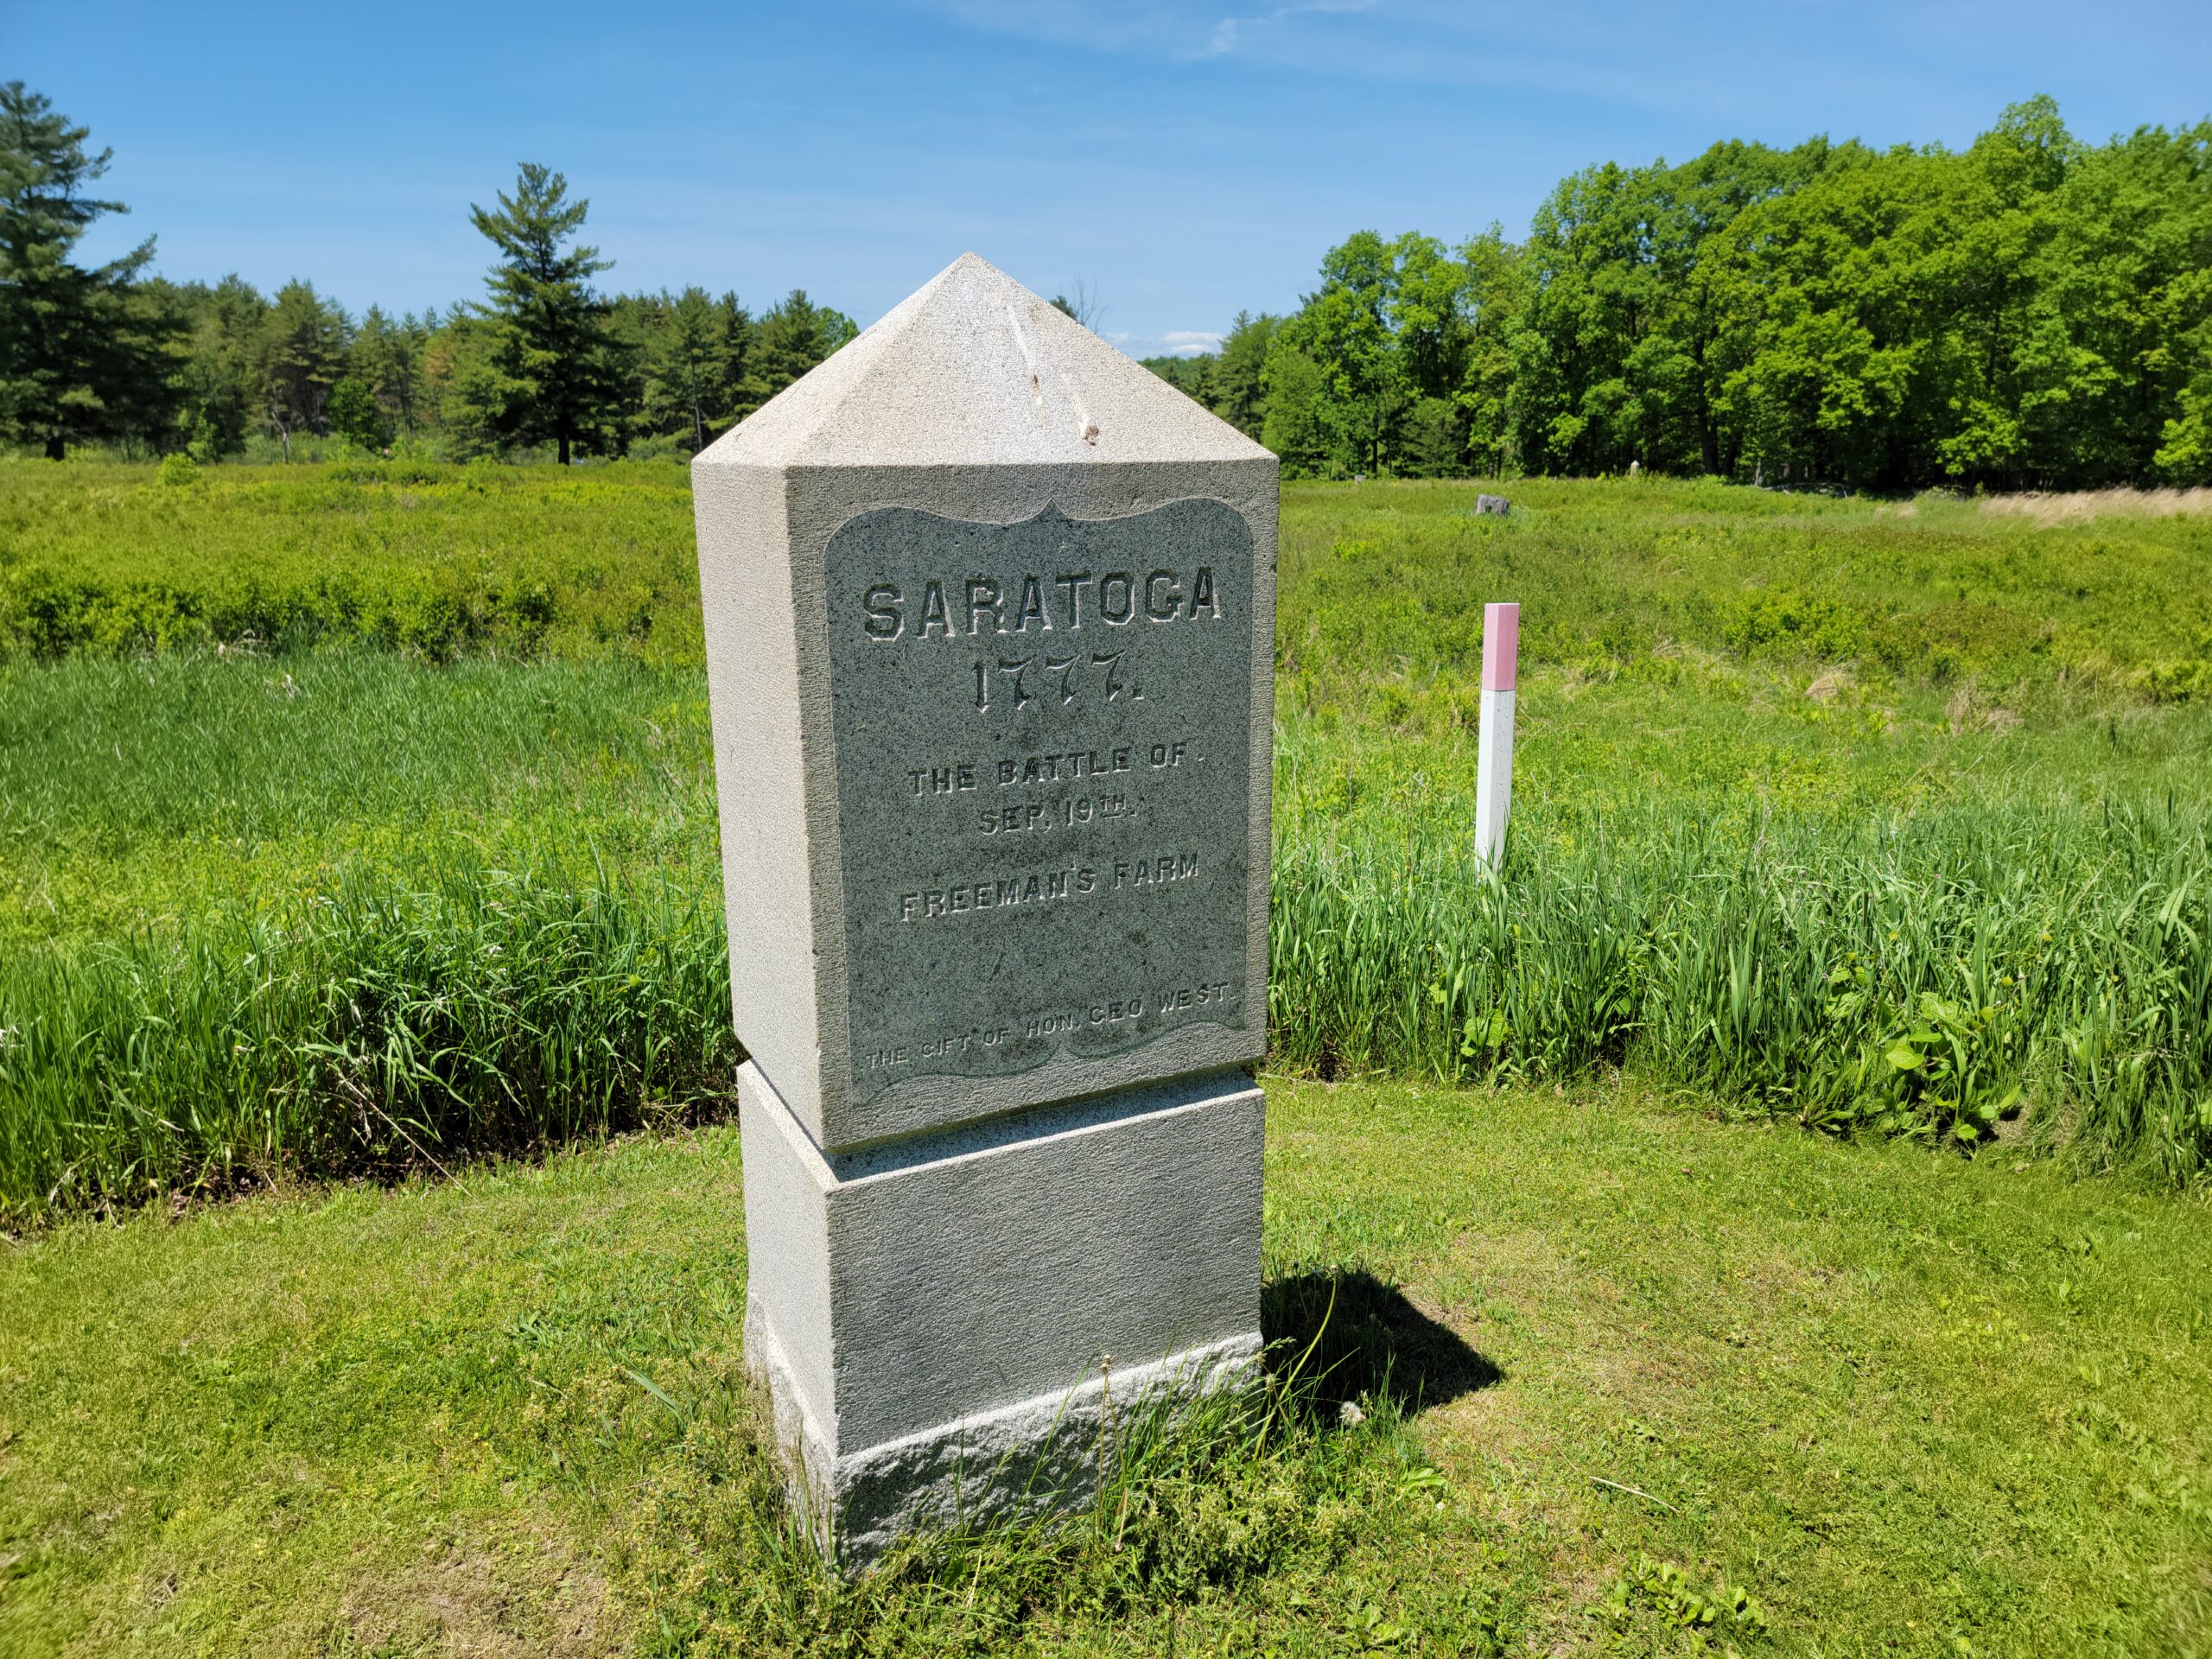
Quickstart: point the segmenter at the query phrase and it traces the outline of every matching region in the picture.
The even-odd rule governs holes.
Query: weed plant
[[[1390,1383],[1387,1342],[1363,1351],[1375,1370],[1349,1363],[1353,1346],[1329,1333],[1332,1300],[1291,1307],[1261,1375],[1197,1396],[1140,1396],[1048,1463],[1076,1471],[1066,1485],[1028,1491],[1024,1506],[922,1528],[861,1576],[827,1571],[814,1538],[785,1499],[779,1458],[763,1436],[751,1394],[734,1389],[689,1407],[668,1401],[683,1437],[679,1458],[659,1474],[642,1525],[641,1567],[661,1585],[683,1587],[653,1607],[651,1623],[668,1651],[997,1653],[1069,1630],[1173,1623],[1192,1609],[1273,1599],[1258,1587],[1324,1583],[1353,1548],[1406,1528],[1445,1483],[1407,1427],[1405,1402]],[[1500,1653],[1513,1622],[1509,1600],[1496,1584],[1478,1586],[1443,1650],[1469,1656]],[[686,1576],[680,1560],[702,1555],[758,1564],[742,1576]],[[1366,1630],[1384,1651],[1411,1636],[1378,1613]],[[1343,1610],[1349,1630],[1367,1608]]]
[[[162,469],[119,466],[0,466],[0,653],[41,660],[240,646],[289,654],[320,649],[376,647],[441,663],[463,655],[702,658],[689,483],[682,467],[661,462],[564,470],[359,460],[323,466]]]
[[[1506,598],[1522,604],[1522,660],[1619,671],[1686,648],[1755,663],[1851,664],[1860,677],[1948,687],[1969,678],[2001,689],[2014,709],[2042,707],[2067,689],[2113,686],[2154,702],[2212,694],[2212,511],[2169,512],[2170,498],[2092,498],[2102,506],[2070,516],[2043,497],[2039,512],[2006,512],[1938,495],[1897,504],[1641,478],[1634,480],[1517,480],[1509,518],[1475,515],[1469,486],[1306,485],[1286,491],[1282,522],[1277,661],[1286,676],[1313,672],[1326,682],[1448,669],[1470,680],[1479,653],[1483,604]]]
[[[1526,661],[1627,664],[1681,645],[1758,661],[1856,663],[1866,671],[1946,684],[1972,675],[2003,685],[2115,685],[2153,701],[2212,695],[2212,516],[2199,496],[2118,492],[1986,504],[1930,496],[1901,503],[1794,494],[1700,481],[1520,480],[1509,518],[1475,515],[1473,484],[1299,485],[1283,493],[1278,656],[1284,671],[1346,679],[1401,670],[1467,669],[1478,652],[1482,604],[1505,596],[1522,602]],[[566,469],[357,460],[319,467],[160,468],[0,462],[0,654],[42,659],[247,644],[284,652],[366,645],[442,662],[463,655],[636,656],[696,664],[703,652],[687,474],[665,461]]]

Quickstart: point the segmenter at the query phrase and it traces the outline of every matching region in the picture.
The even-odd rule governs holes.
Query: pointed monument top
[[[1265,458],[1269,452],[971,251],[963,255],[866,331],[700,453],[696,464],[779,467],[1217,461]]]

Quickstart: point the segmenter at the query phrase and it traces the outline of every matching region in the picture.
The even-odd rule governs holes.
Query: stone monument
[[[1263,1102],[1249,1070],[1264,1048],[1277,463],[1271,454],[981,259],[969,254],[696,458],[693,470],[730,941],[749,1256],[748,1363],[767,1387],[805,1512],[847,1563],[868,1560],[908,1527],[971,1518],[1079,1470],[1106,1417],[1148,1391],[1207,1388],[1249,1367],[1257,1353]]]

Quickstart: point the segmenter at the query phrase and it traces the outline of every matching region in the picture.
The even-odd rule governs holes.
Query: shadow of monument
[[[1445,1325],[1420,1311],[1399,1289],[1363,1269],[1304,1273],[1268,1281],[1262,1289],[1262,1328],[1270,1371],[1280,1377],[1296,1366],[1298,1384],[1313,1389],[1314,1407],[1332,1416],[1344,1402],[1388,1402],[1404,1415],[1443,1404],[1504,1380],[1502,1370]]]

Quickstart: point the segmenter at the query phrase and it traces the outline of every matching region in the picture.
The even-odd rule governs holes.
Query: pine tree
[[[312,283],[295,280],[280,288],[263,323],[258,357],[264,415],[283,444],[288,459],[294,432],[327,432],[327,404],[332,386],[344,373],[351,327],[342,308],[317,295]]]
[[[728,420],[731,347],[726,314],[702,289],[694,286],[672,297],[662,294],[654,304],[645,337],[645,404],[647,420],[656,430],[679,432],[694,454]]]
[[[760,319],[757,340],[758,380],[766,396],[773,396],[826,359],[858,333],[851,320],[835,309],[814,305],[803,289],[795,289]]]
[[[37,445],[49,460],[61,460],[72,442],[153,433],[167,425],[170,403],[166,344],[177,326],[174,308],[135,297],[131,285],[154,255],[153,238],[106,264],[86,270],[69,257],[87,228],[102,215],[128,212],[123,204],[81,194],[106,171],[111,150],[91,156],[83,149],[88,130],[74,126],[18,79],[0,86],[0,421],[18,441]]]
[[[471,206],[472,224],[499,250],[500,259],[486,277],[491,302],[477,309],[500,327],[494,349],[501,378],[512,390],[496,423],[502,435],[511,441],[556,442],[560,463],[567,465],[579,443],[606,448],[621,393],[620,368],[607,327],[608,307],[591,286],[591,277],[612,267],[596,248],[573,243],[588,214],[588,200],[568,200],[566,178],[538,163],[522,163],[515,194],[499,193],[496,212]]]
[[[349,353],[348,374],[362,382],[383,414],[385,430],[410,436],[417,426],[423,347],[429,330],[409,315],[394,320],[373,304],[364,313]]]

